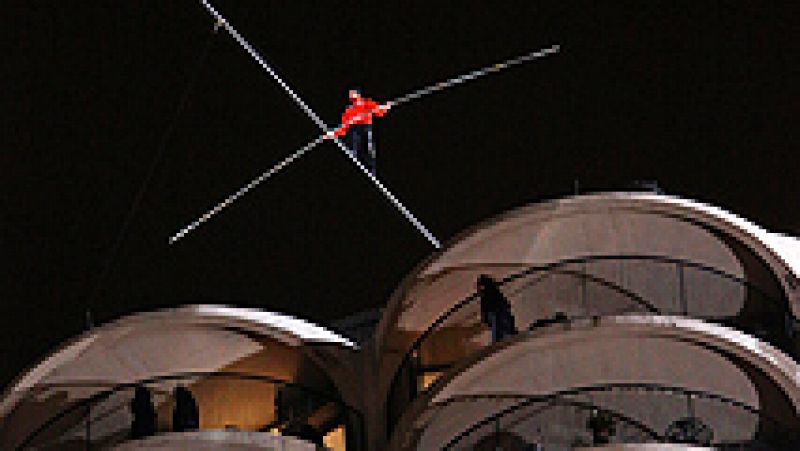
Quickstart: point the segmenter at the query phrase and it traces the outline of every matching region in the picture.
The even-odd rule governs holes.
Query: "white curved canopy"
[[[427,412],[417,414],[415,427],[421,435],[418,449],[436,449],[463,430],[494,412],[507,408],[517,401],[491,397],[512,394],[539,396],[600,384],[644,383],[695,390],[726,397],[757,409],[766,408],[749,373],[735,362],[740,360],[764,372],[777,389],[784,393],[796,412],[800,412],[800,367],[790,358],[764,342],[732,329],[698,320],[678,317],[623,316],[603,318],[599,323],[574,323],[570,326],[556,326],[530,333],[473,358],[463,369],[438,382],[429,395]],[[594,402],[607,402],[638,419],[649,421],[655,430],[663,430],[673,418],[649,404],[638,404],[635,397],[628,400],[585,395]],[[709,411],[706,420],[717,431],[726,431],[726,436],[740,436],[743,440],[755,434],[759,418],[746,416],[735,422],[729,417]],[[489,402],[461,402],[448,406],[451,401],[465,396],[488,396]],[[719,351],[731,354],[727,357]]]
[[[478,224],[455,239],[441,252],[430,258],[407,277],[392,297],[378,333],[379,340],[394,331],[417,333],[422,331],[450,306],[474,292],[475,277],[483,272],[501,278],[532,266],[594,255],[654,255],[689,261],[715,268],[736,277],[744,276],[744,265],[726,240],[734,241],[765,262],[771,272],[780,283],[796,314],[800,313],[800,293],[797,281],[800,277],[800,239],[768,231],[743,218],[715,206],[692,200],[658,194],[634,192],[583,195],[533,204],[514,210]]]
[[[247,359],[272,353],[282,356],[270,365],[270,371],[291,376],[297,363],[298,356],[287,356],[287,349],[308,344],[325,344],[352,349],[357,348],[353,342],[327,329],[292,316],[252,309],[218,305],[190,305],[176,308],[130,315],[87,332],[59,348],[25,373],[7,390],[0,402],[0,418],[7,414],[27,391],[35,387],[69,385],[69,398],[81,398],[89,395],[103,385],[133,382],[155,376],[185,372],[213,372],[232,366],[240,368],[254,365]],[[94,386],[81,389],[80,383]]]
[[[216,316],[222,318],[226,318],[236,321],[246,321],[255,323],[274,330],[283,332],[296,337],[303,342],[331,343],[338,344],[351,348],[357,348],[356,344],[344,337],[326,328],[289,315],[255,309],[217,305],[198,305],[185,308],[194,310],[200,316]]]

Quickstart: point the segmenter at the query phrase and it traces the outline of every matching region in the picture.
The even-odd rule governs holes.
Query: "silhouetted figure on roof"
[[[175,406],[173,412],[173,431],[178,432],[199,430],[199,413],[197,405],[190,391],[182,385],[178,385],[174,391]]]
[[[635,180],[629,184],[629,189],[634,191],[638,191],[649,192],[656,194],[663,195],[665,193],[656,180]]]
[[[491,277],[485,274],[478,276],[477,286],[480,297],[481,317],[483,322],[491,329],[492,335],[492,344],[500,341],[507,336],[517,334],[514,319],[509,302],[500,290],[497,282]]]
[[[134,392],[134,396],[130,403],[130,407],[133,418],[131,426],[131,439],[141,439],[155,434],[156,426],[156,413],[149,390],[145,386],[137,385]]]

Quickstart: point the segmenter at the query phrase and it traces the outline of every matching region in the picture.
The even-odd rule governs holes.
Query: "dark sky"
[[[5,261],[0,282],[0,386],[60,342],[82,330],[87,308],[99,324],[132,312],[196,302],[222,302],[286,312],[323,322],[384,302],[402,277],[433,249],[330,143],[318,148],[172,247],[167,245],[169,235],[315,135],[315,126],[226,33],[209,38],[213,22],[195,1],[101,2],[26,2],[5,3],[3,10],[1,212],[0,246]],[[800,234],[798,147],[798,7],[764,2],[524,2],[525,7],[493,2],[280,2],[216,0],[215,4],[324,119],[334,123],[346,101],[346,90],[356,84],[383,101],[446,77],[559,42],[562,53],[397,108],[376,123],[380,178],[443,240],[483,218],[529,202],[569,194],[577,177],[586,190],[613,190],[635,179],[657,179],[666,192],[707,201],[728,208],[773,230]],[[111,250],[170,124],[163,157],[115,256]],[[196,80],[181,115],[174,113],[189,79]],[[195,64],[208,41],[208,55],[199,71]]]

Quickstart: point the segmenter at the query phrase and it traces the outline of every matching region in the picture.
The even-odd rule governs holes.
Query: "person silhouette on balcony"
[[[307,424],[303,424],[300,428],[296,436],[301,439],[305,440],[316,445],[320,447],[324,446],[323,434],[320,433],[317,429],[312,426]]]
[[[615,422],[613,416],[607,411],[599,409],[592,409],[587,422],[587,428],[592,432],[593,445],[603,445],[611,443],[611,439],[616,434]]]
[[[477,280],[477,287],[480,298],[481,317],[483,322],[490,328],[492,336],[492,344],[496,343],[511,335],[515,335],[517,332],[514,319],[509,302],[500,290],[497,282],[491,276],[482,273]]]
[[[174,391],[175,406],[173,412],[173,432],[195,431],[199,429],[199,411],[195,400],[190,391],[182,385],[178,385]]]
[[[145,386],[137,385],[134,392],[134,396],[131,402],[130,407],[133,418],[131,425],[131,439],[139,439],[151,436],[155,434],[156,426],[156,413],[149,390]]]

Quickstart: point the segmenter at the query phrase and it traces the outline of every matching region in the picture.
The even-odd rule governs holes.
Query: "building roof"
[[[729,243],[735,242],[764,261],[783,287],[796,316],[800,316],[800,239],[769,231],[746,219],[718,207],[694,200],[660,194],[639,192],[612,192],[576,196],[527,205],[481,222],[458,235],[441,251],[427,259],[405,278],[388,303],[383,321],[378,330],[378,338],[397,328],[418,332],[456,302],[469,296],[474,290],[475,277],[482,272],[501,278],[532,266],[592,255],[624,255],[641,254],[666,256],[698,263],[737,277],[743,277],[743,266]]]
[[[469,426],[513,404],[501,397],[511,395],[543,396],[555,393],[566,393],[579,387],[595,387],[608,384],[678,387],[708,394],[711,398],[731,400],[775,418],[788,408],[795,419],[800,411],[800,368],[790,357],[768,344],[737,330],[695,319],[682,317],[625,315],[550,327],[522,334],[496,348],[484,350],[461,364],[462,371],[454,371],[439,380],[427,396],[427,402],[419,404],[427,411],[412,411],[408,418],[421,435],[419,449],[437,449]],[[758,416],[753,416],[743,423],[718,414],[704,417],[716,431],[727,430],[727,436],[751,437],[758,428]],[[664,404],[654,411],[667,417],[651,413],[638,417],[660,431],[674,419],[669,402],[660,399]],[[783,404],[773,393],[782,393],[789,404]],[[755,370],[767,376],[765,381],[753,375]],[[634,404],[626,406],[631,411],[637,411]],[[473,400],[469,402],[457,402],[462,399]]]
[[[653,216],[657,215],[692,221],[699,225],[706,225],[727,233],[735,234],[742,240],[746,240],[755,250],[774,254],[775,259],[787,267],[796,277],[800,276],[800,242],[797,238],[769,231],[746,219],[723,209],[700,201],[653,193],[631,192],[613,192],[576,196],[527,205],[482,222],[462,233],[421,269],[420,274],[429,275],[455,265],[484,261],[493,261],[493,255],[502,254],[502,263],[523,263],[536,262],[536,256],[530,247],[545,245],[543,236],[532,236],[530,226],[581,213],[609,213],[613,211],[629,211]],[[593,241],[605,238],[592,235]],[[509,241],[498,242],[501,236]]]
[[[36,387],[51,386],[68,391],[71,398],[84,398],[98,387],[83,388],[76,386],[67,390],[60,385],[73,384],[79,381],[104,384],[125,383],[133,382],[157,375],[185,372],[213,372],[267,349],[264,343],[270,342],[292,347],[314,344],[331,345],[338,348],[353,349],[357,347],[353,342],[325,328],[292,316],[253,309],[218,305],[190,305],[175,308],[130,315],[91,330],[62,345],[19,377],[7,390],[0,402],[0,418],[7,414],[28,391]]]

